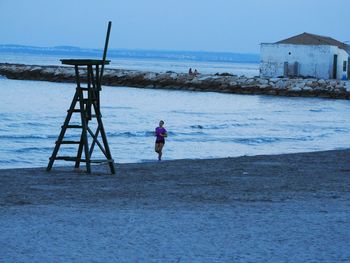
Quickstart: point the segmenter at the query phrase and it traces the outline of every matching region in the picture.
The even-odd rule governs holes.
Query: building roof
[[[276,44],[286,44],[307,45],[329,45],[336,46],[348,52],[349,52],[349,46],[346,44],[330,37],[317,35],[304,32],[304,33],[276,42]]]

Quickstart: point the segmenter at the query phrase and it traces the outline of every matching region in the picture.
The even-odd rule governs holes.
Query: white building
[[[306,33],[305,33],[274,43],[261,43],[261,56],[260,73],[262,77],[295,77],[299,76],[306,77],[312,77],[326,79],[350,79],[350,46],[343,43],[332,38]]]

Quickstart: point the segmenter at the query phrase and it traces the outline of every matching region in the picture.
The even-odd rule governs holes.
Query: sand
[[[48,174],[44,168],[0,170],[0,262],[343,262],[350,262],[350,191],[350,150],[266,156],[255,156],[206,160],[184,160],[131,164],[117,164],[117,176],[109,175],[106,167],[93,167],[93,175],[88,175],[68,167],[55,168]]]

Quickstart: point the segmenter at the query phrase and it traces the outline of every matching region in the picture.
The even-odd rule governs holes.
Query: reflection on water
[[[132,88],[104,87],[101,95],[103,119],[107,133],[113,157],[118,162],[134,162],[155,160],[153,131],[160,119],[164,120],[169,133],[164,152],[164,159],[197,158],[205,158],[265,154],[272,154],[344,148],[350,147],[350,124],[348,120],[350,113],[350,105],[348,101],[311,98],[288,98],[282,97],[242,95],[140,89]],[[0,168],[46,166],[75,90],[74,84],[69,84],[29,81],[21,81],[0,79],[1,100],[0,107]],[[76,153],[76,147],[64,146],[65,155]],[[76,131],[68,131],[67,138],[78,138],[80,134]]]

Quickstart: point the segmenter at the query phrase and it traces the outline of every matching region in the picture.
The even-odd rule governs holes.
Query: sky
[[[329,36],[341,41],[350,41],[349,18],[350,0],[213,0],[65,0],[0,0],[0,44],[16,44],[49,47],[65,45],[87,48],[103,48],[107,24],[109,20],[113,23],[109,48],[171,50],[210,51],[248,53],[259,53],[259,43],[273,42],[305,32]]]

